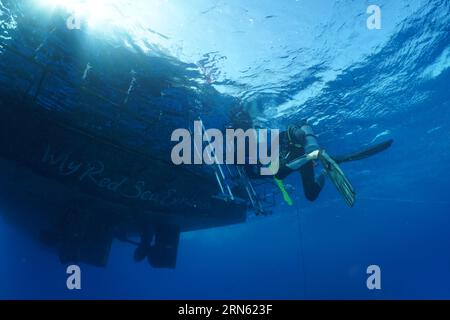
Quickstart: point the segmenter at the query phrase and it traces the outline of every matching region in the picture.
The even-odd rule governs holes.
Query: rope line
[[[299,207],[297,203],[296,207],[297,215],[298,234],[299,236],[299,248],[298,246],[300,261],[302,277],[302,291],[304,299],[306,299],[307,287],[306,289],[307,284],[306,277],[305,256],[304,254],[303,235],[303,231],[301,217],[301,212]]]

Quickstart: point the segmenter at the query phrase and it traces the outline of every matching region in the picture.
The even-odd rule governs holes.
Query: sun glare
[[[67,11],[67,13],[82,21],[90,27],[97,27],[102,26],[106,28],[113,26],[121,26],[124,22],[118,6],[124,3],[123,1],[117,0],[37,0],[41,5],[52,10],[61,9]]]
[[[107,36],[111,36],[117,39],[127,34],[126,42],[133,41],[133,43],[144,51],[147,52],[156,46],[165,46],[167,39],[163,31],[169,29],[173,26],[174,6],[169,0],[33,0],[39,9],[46,12],[56,12],[67,16],[67,25],[69,29],[86,29],[90,32]]]

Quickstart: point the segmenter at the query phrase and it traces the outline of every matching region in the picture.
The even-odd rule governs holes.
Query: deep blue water
[[[129,73],[124,58],[110,49],[129,47],[130,56],[153,57],[148,69],[134,70],[139,74],[156,72],[185,88],[197,85],[197,89],[176,89],[171,97],[158,100],[161,107],[182,111],[193,106],[196,99],[211,105],[210,123],[220,123],[230,101],[239,100],[250,112],[258,125],[281,129],[304,118],[311,118],[325,148],[333,153],[350,151],[361,146],[391,138],[395,139],[395,145],[387,152],[367,160],[342,165],[358,193],[358,202],[354,209],[347,208],[329,182],[315,204],[304,199],[298,175],[292,175],[287,182],[294,187],[295,205],[292,209],[280,201],[270,217],[250,217],[246,224],[183,234],[180,245],[177,270],[159,270],[132,261],[133,248],[115,241],[107,270],[82,265],[83,285],[82,291],[70,292],[65,287],[66,274],[56,255],[48,251],[18,226],[0,217],[0,298],[86,298],[203,299],[207,298],[256,299],[309,299],[354,298],[359,299],[450,298],[450,200],[448,196],[450,159],[450,1],[375,1],[382,9],[382,30],[367,30],[366,25],[368,1],[260,1],[255,0],[191,1],[116,1],[98,1],[102,15],[82,17],[89,25],[82,31],[85,47],[67,48],[78,51],[83,64],[88,55],[113,82],[118,82]],[[51,13],[51,1],[0,1],[0,39],[2,44],[20,43],[23,17],[28,17],[47,31],[55,19],[68,16],[65,7]],[[382,291],[368,291],[366,268],[374,263],[382,269]],[[37,45],[47,37],[37,27],[35,36]],[[130,133],[126,142],[139,145]],[[164,141],[154,149],[165,152]]]

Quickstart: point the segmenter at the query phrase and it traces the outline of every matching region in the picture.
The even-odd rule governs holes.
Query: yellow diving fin
[[[284,185],[283,181],[278,179],[275,176],[274,179],[276,184],[280,190],[283,196],[284,201],[290,206],[293,206],[293,202],[291,198]]]
[[[293,202],[287,190],[286,189],[282,180],[276,178],[273,164],[271,164],[269,168],[271,169],[274,174],[274,180],[276,184],[280,190],[282,194],[284,200],[289,206],[293,206]]]

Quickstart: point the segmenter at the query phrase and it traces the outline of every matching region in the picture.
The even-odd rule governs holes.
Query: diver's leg
[[[302,177],[302,181],[304,190],[304,194],[309,201],[315,201],[318,197],[322,189],[325,182],[325,177],[322,172],[316,181],[314,170],[314,164],[311,160],[309,163],[300,168],[300,172]]]
[[[283,180],[293,172],[294,171],[285,166],[280,166],[280,167],[275,177],[280,180]]]

